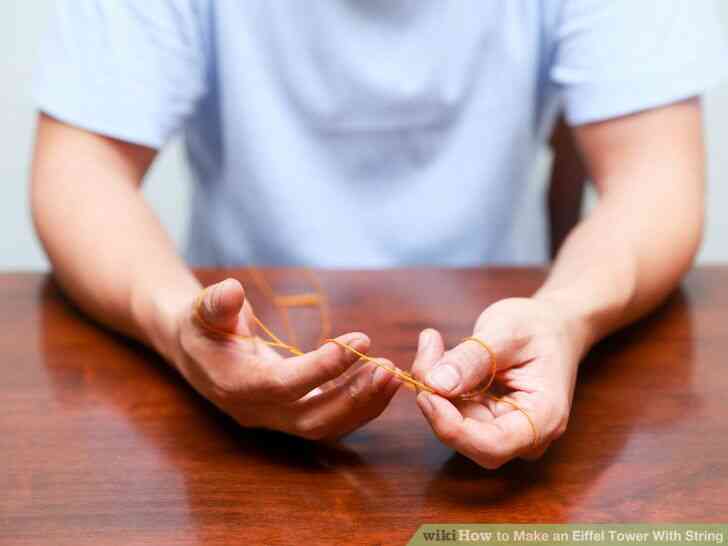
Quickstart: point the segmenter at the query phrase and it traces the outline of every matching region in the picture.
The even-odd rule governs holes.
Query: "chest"
[[[312,0],[305,2],[217,2],[216,51],[221,52],[217,60],[224,88],[241,90],[232,100],[246,102],[239,107],[288,109],[313,128],[326,132],[345,133],[447,126],[471,104],[477,104],[476,115],[501,115],[515,104],[522,106],[513,113],[521,124],[535,113],[545,60],[540,3],[530,0],[431,1],[427,0]]]

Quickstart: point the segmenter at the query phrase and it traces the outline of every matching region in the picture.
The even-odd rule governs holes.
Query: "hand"
[[[316,350],[300,356],[284,358],[259,338],[240,341],[217,335],[204,327],[197,315],[197,300],[191,301],[177,321],[174,364],[194,388],[245,427],[260,427],[277,430],[310,439],[328,439],[340,437],[364,425],[382,412],[398,388],[400,381],[387,372],[369,364],[356,364],[349,373],[345,373],[359,358],[334,343],[328,343]],[[252,311],[239,281],[229,279],[207,288],[200,303],[202,319],[214,329],[248,336],[253,332]],[[352,333],[336,338],[364,353],[369,348],[369,339],[362,333]]]
[[[437,436],[446,444],[486,468],[495,469],[516,456],[530,459],[540,457],[551,443],[564,433],[569,417],[578,364],[587,348],[586,337],[581,331],[581,327],[567,321],[556,304],[536,299],[512,298],[496,302],[482,313],[476,323],[473,336],[485,342],[493,351],[497,365],[496,378],[490,391],[515,403],[529,415],[537,432],[536,437],[527,417],[510,404],[481,395],[475,400],[458,400],[454,397],[473,392],[487,383],[491,375],[493,363],[487,351],[475,341],[466,341],[445,352],[441,335],[437,331],[429,329],[422,332],[416,357],[412,370],[413,374],[443,396],[422,392],[417,397],[418,405]]]

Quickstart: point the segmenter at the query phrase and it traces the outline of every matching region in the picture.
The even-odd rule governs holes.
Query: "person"
[[[445,443],[485,467],[494,468],[515,457],[537,458],[566,428],[580,360],[595,342],[653,309],[675,288],[696,254],[702,234],[705,166],[700,95],[722,77],[726,56],[711,2],[688,0],[510,0],[506,2],[410,0],[215,1],[209,0],[62,0],[58,6],[43,48],[34,91],[39,113],[31,181],[32,216],[59,283],[73,301],[95,319],[156,349],[194,388],[246,427],[264,427],[312,439],[341,437],[382,413],[400,380],[364,364],[345,374],[357,358],[332,342],[303,355],[284,358],[258,340],[233,351],[193,318],[200,293],[202,318],[215,328],[250,336],[252,309],[239,282],[229,279],[203,290],[189,266],[246,264],[369,267],[428,264],[469,265],[509,262],[514,257],[505,242],[535,157],[560,111],[566,118],[599,196],[597,205],[567,237],[543,285],[531,297],[504,299],[482,310],[472,335],[488,343],[497,359],[498,385],[530,415],[539,433],[536,444],[526,416],[507,404],[452,401],[482,384],[491,374],[491,357],[478,343],[464,342],[447,350],[437,330],[422,331],[412,371],[439,394],[420,392],[416,402],[437,436]],[[188,252],[182,259],[140,192],[141,183],[160,148],[182,131],[195,183]],[[370,338],[354,331],[336,339],[366,352]],[[318,388],[335,379],[333,389]]]

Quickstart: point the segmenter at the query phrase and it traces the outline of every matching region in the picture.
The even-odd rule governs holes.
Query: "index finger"
[[[343,373],[353,364],[359,360],[359,356],[343,347],[333,343],[326,343],[317,349],[305,354],[285,359],[281,364],[275,376],[281,398],[292,401],[300,398],[315,388],[327,382],[336,378]],[[361,333],[353,333],[340,336],[335,339],[343,345],[348,345],[360,352],[364,353],[368,350],[370,342],[368,337]]]

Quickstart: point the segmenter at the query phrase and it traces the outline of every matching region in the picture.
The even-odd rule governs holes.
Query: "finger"
[[[462,442],[464,418],[458,409],[448,400],[440,396],[421,391],[418,395],[416,399],[418,406],[429,423],[436,436],[446,445],[458,451],[462,450]]]
[[[345,382],[328,391],[322,392],[314,396],[304,398],[293,407],[299,412],[293,424],[295,434],[310,439],[339,438],[359,428],[380,415],[387,406],[401,384],[401,380],[385,370],[367,363]]]
[[[545,449],[538,435],[538,431],[543,425],[537,418],[538,414],[519,405],[522,409],[528,412],[528,416],[522,411],[516,409],[500,415],[491,421],[466,420],[463,427],[466,435],[470,440],[477,461],[489,468],[496,468],[515,457],[525,457],[538,454]]]
[[[543,456],[550,446],[550,442],[544,443],[518,456],[524,460],[533,461],[537,460]]]
[[[229,278],[204,289],[198,304],[197,312],[206,325],[214,329],[226,332],[235,332],[246,335],[250,333],[245,322],[239,320],[241,310],[245,302],[245,292],[239,281]]]
[[[480,344],[471,340],[466,340],[444,354],[433,366],[428,372],[425,378],[425,382],[439,393],[447,397],[451,397],[469,393],[474,391],[486,384],[494,371],[494,362],[489,352]]]
[[[442,337],[438,331],[430,328],[424,330],[420,333],[417,353],[410,372],[418,379],[422,380],[428,372],[443,355],[444,351],[444,343]]]
[[[356,354],[337,344],[328,342],[316,350],[300,356],[285,359],[274,376],[279,399],[292,401],[300,398],[313,389],[336,378],[344,372],[353,364],[360,359]],[[359,352],[366,353],[370,344],[369,338],[361,333],[351,333],[336,338],[338,342],[350,346]]]
[[[536,450],[533,445],[533,437],[529,422],[521,412],[513,411],[494,419],[482,421],[464,417],[451,402],[440,396],[423,392],[418,395],[417,402],[438,438],[445,444],[473,460],[485,468],[493,469],[497,468],[514,457],[524,455]]]
[[[495,416],[491,408],[486,404],[479,400],[471,399],[456,399],[452,402],[466,419],[472,419],[480,421],[492,421],[495,417]]]

